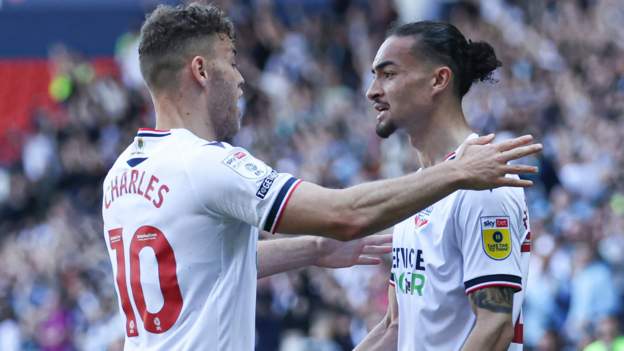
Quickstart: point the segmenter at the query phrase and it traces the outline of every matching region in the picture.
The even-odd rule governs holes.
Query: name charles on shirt
[[[148,174],[144,171],[134,169],[125,172],[118,176],[113,177],[108,184],[104,193],[104,205],[107,210],[114,201],[123,196],[131,194],[138,195],[148,201],[158,209],[163,205],[166,195],[171,189],[165,184],[160,184],[159,178],[154,175]]]

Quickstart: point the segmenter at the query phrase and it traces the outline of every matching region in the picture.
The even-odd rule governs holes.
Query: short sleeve
[[[526,234],[523,224],[524,204],[524,195],[522,189],[502,188],[492,190],[476,191],[462,191],[457,201],[456,233],[463,259],[463,272],[465,292],[469,294],[480,289],[496,286],[511,287],[518,291],[522,290],[522,271],[521,244]]]
[[[197,198],[208,212],[218,215],[239,220],[256,227],[273,233],[279,221],[284,208],[292,193],[301,181],[287,173],[280,173],[253,156],[244,148],[219,146],[206,146],[195,154],[192,163],[186,167]]]

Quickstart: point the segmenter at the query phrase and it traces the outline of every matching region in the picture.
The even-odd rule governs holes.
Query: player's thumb
[[[494,140],[495,136],[494,132],[490,134],[476,138],[472,138],[467,140],[463,143],[460,146],[456,154],[458,158],[462,156],[465,151],[466,148],[471,145],[485,145],[490,143]]]

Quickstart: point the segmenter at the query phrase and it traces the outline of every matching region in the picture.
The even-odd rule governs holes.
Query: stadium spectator
[[[620,331],[618,319],[613,316],[607,316],[599,321],[597,329],[597,333],[598,339],[583,349],[585,351],[605,351],[609,350],[614,351],[620,351],[624,350],[624,337]]]

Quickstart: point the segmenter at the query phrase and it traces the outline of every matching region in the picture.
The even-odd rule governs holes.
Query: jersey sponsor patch
[[[274,182],[278,175],[277,171],[273,170],[264,180],[260,186],[256,193],[256,196],[261,199],[264,199]]]
[[[255,158],[245,151],[236,151],[225,158],[222,162],[242,177],[249,179],[258,179],[267,176],[270,171],[269,167],[261,161]]]
[[[495,260],[502,260],[507,258],[511,253],[512,248],[510,228],[509,225],[509,217],[499,216],[480,217],[483,248],[486,254],[491,258]]]

